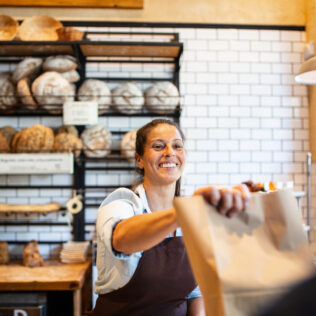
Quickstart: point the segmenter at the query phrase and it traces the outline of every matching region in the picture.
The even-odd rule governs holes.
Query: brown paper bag
[[[220,214],[212,207],[205,202],[202,196],[196,196],[188,198],[177,198],[174,203],[176,210],[178,221],[182,229],[184,241],[194,274],[202,292],[204,299],[207,316],[239,316],[252,315],[261,310],[262,306],[276,298],[287,290],[289,286],[310,275],[313,271],[312,258],[295,198],[291,190],[283,190],[270,193],[257,193],[252,195],[250,205],[246,211],[237,217],[228,218]]]

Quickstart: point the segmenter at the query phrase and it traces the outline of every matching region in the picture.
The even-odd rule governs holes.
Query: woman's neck
[[[153,184],[148,181],[145,180],[143,184],[145,190],[148,203],[150,208],[152,212],[156,211],[169,209],[173,207],[173,201],[175,193],[175,183],[174,183],[167,185]]]

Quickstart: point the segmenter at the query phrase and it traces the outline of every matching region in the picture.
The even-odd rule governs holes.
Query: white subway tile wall
[[[190,195],[197,187],[213,183],[228,185],[234,185],[247,180],[258,182],[275,181],[294,181],[294,191],[307,191],[306,156],[309,149],[308,110],[307,90],[305,86],[296,84],[293,77],[303,59],[303,45],[305,41],[305,32],[300,31],[231,29],[167,28],[111,28],[103,27],[103,31],[179,32],[180,41],[184,43],[184,51],[181,59],[180,86],[183,110],[180,123],[186,137],[187,165],[183,179],[183,195]],[[72,228],[66,224],[71,220],[68,215],[62,213],[36,216],[17,215],[0,215],[1,220],[14,222],[18,220],[64,222],[65,226],[24,225],[16,226],[0,226],[0,240],[29,240],[34,239],[42,241],[58,240],[62,241],[71,239]],[[172,70],[166,66],[163,72],[152,63],[140,66],[90,63],[87,69],[89,76],[104,76],[109,75],[129,78],[133,76],[156,78],[170,76]],[[0,193],[0,200],[15,203],[40,203],[50,201],[58,201],[64,204],[71,196],[71,191],[63,189],[37,190],[17,190],[13,188]],[[0,176],[0,184],[15,185],[62,185],[71,184],[72,180],[69,175],[56,175],[52,176]],[[90,172],[86,176],[86,183],[90,185],[131,185],[135,174],[117,171],[105,172]],[[54,127],[62,124],[61,119],[53,117],[31,118],[0,117],[0,126],[11,125],[20,128],[40,123]],[[139,127],[151,119],[134,117],[111,118],[102,117],[99,121],[113,130],[130,130]],[[316,242],[316,203],[315,164],[312,168],[312,196],[311,200],[312,212],[312,240]],[[93,223],[96,219],[97,207],[87,208],[85,217],[91,224],[86,226],[86,238],[91,239],[94,233]],[[40,249],[43,256],[48,256],[56,246],[41,244]],[[22,251],[21,245],[13,245],[9,246],[13,255],[20,256]],[[306,196],[301,200],[302,216],[306,217]],[[7,71],[11,66],[1,65],[1,71]],[[103,196],[102,191],[98,196],[101,201]],[[142,84],[142,90],[149,84]],[[95,28],[82,28],[91,31]],[[119,83],[114,82],[111,88]]]

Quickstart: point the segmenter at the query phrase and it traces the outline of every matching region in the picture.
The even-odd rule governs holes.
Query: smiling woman
[[[180,195],[180,180],[185,164],[184,136],[180,129],[174,122],[162,118],[151,122],[139,129],[137,133],[135,158],[138,166],[138,171],[141,176],[140,182],[133,191],[123,188],[116,190],[107,197],[99,208],[97,222],[97,258],[98,278],[95,284],[95,291],[99,295],[93,315],[127,315],[192,316],[205,315],[204,307],[200,291],[194,279],[182,240],[182,233],[179,227],[173,205],[174,197]],[[244,210],[249,198],[247,188],[240,186],[236,188],[223,188],[216,186],[204,187],[195,192],[204,196],[207,202],[217,207],[220,212],[228,216],[239,213]]]

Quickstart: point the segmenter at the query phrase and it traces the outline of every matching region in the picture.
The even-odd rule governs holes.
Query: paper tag
[[[48,153],[46,154],[0,154],[0,174],[43,174],[66,173],[73,173],[73,153]]]
[[[94,125],[98,123],[98,103],[95,101],[66,101],[63,105],[63,125]]]

